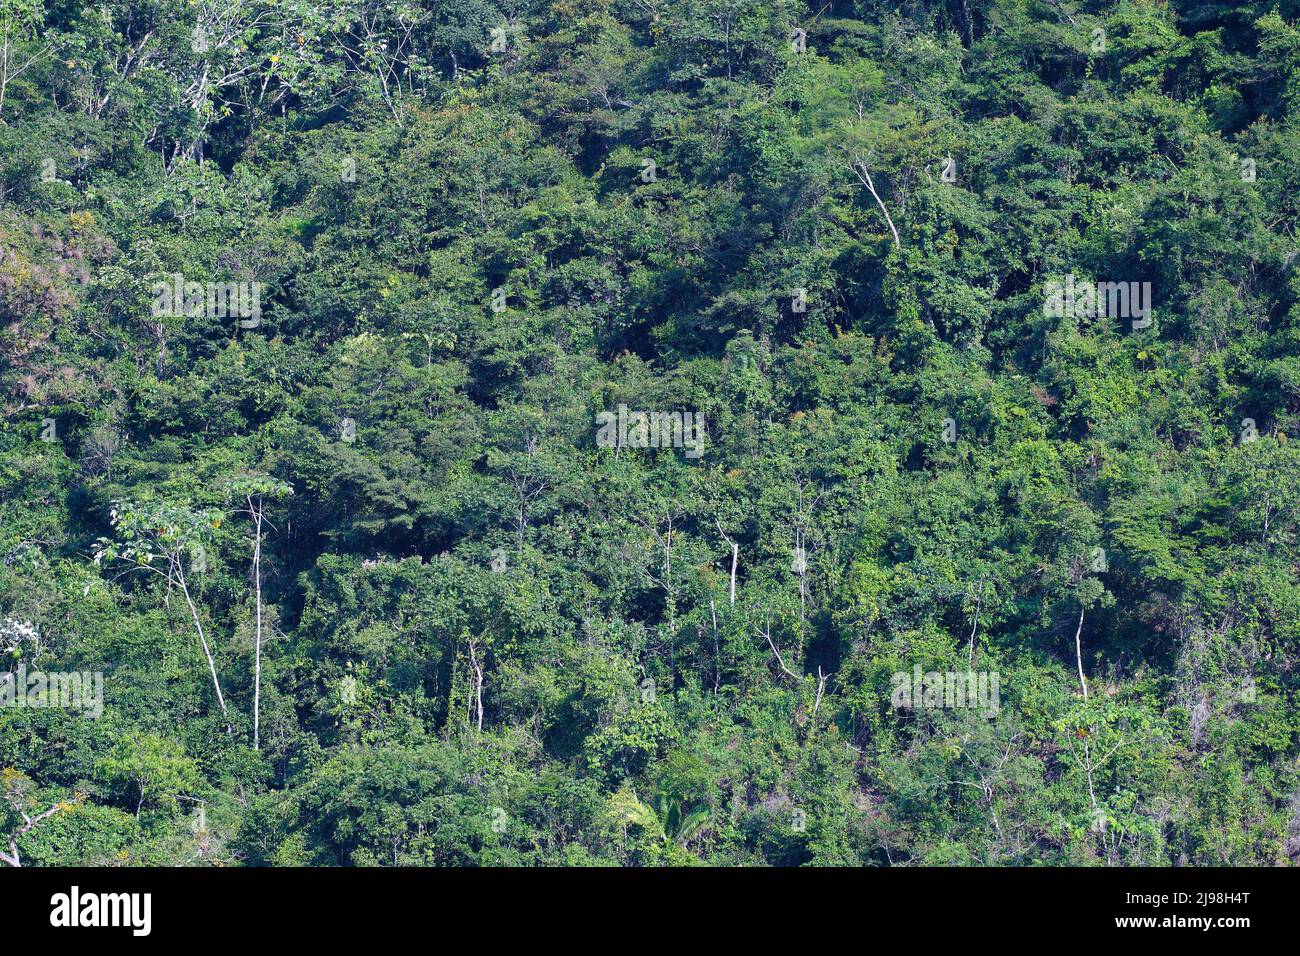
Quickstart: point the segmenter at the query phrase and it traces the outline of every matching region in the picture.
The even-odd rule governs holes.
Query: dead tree
[[[901,248],[898,232],[888,210],[876,188],[869,167],[869,161],[870,157],[861,150],[856,148],[852,151],[849,167],[860,182],[867,187],[884,216],[892,234],[895,247]]]

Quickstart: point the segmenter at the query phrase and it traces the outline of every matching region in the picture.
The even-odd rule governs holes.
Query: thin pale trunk
[[[969,664],[973,669],[973,659],[975,644],[975,639],[978,626],[978,618],[982,605],[982,596],[984,585],[983,579],[981,579],[980,584],[972,629],[969,640]]]
[[[1085,770],[1089,796],[1091,806],[1095,814],[1099,808],[1095,795],[1095,791],[1093,779],[1093,762],[1091,757],[1090,748],[1086,738],[1083,743],[1085,756]]]
[[[482,730],[483,718],[482,688],[483,684],[483,670],[477,658],[476,645],[471,641],[469,645],[471,660],[471,665],[474,673],[475,689],[476,727],[477,732],[481,734]]]
[[[227,708],[220,686],[213,657],[208,643],[195,605],[188,590],[179,556],[175,561],[177,579],[192,615],[204,653],[208,663],[218,701],[224,717],[228,718]],[[227,719],[227,732],[231,729]]]
[[[891,231],[896,248],[901,248],[898,232],[886,207],[876,189],[870,175],[864,163],[859,163],[858,168],[860,172],[862,181],[868,188],[885,217]]]
[[[262,532],[262,515],[259,507],[255,514],[255,544],[253,562],[256,610],[255,651],[254,727],[254,749],[260,751],[260,685],[262,629],[262,603],[260,569],[260,555]]]
[[[801,642],[804,634],[806,613],[805,581],[807,570],[807,557],[804,548],[804,534],[801,524],[795,528],[795,551],[797,559],[797,567],[796,572],[798,580],[800,603],[800,628],[799,633]]]
[[[729,605],[734,606],[735,598],[737,569],[738,563],[738,544],[729,537],[724,530],[719,519],[715,515],[715,520],[719,533],[727,544],[731,547],[732,553],[729,584]]]
[[[57,814],[65,808],[66,804],[57,804],[34,817],[30,817],[22,808],[21,803],[12,803],[13,808],[17,811],[24,821],[23,825],[9,835],[7,841],[9,849],[9,853],[0,852],[0,861],[16,868],[21,868],[22,864],[17,843],[17,838],[32,830],[45,820]]]
[[[732,557],[730,575],[729,598],[729,604],[734,606],[736,593],[736,580],[738,560],[738,545],[733,542],[731,546],[732,548]]]
[[[799,585],[801,607],[800,624],[800,635],[802,637],[806,624],[806,596],[805,577],[801,575]]]
[[[2,47],[0,47],[0,116],[2,116],[3,112],[9,75],[10,43],[7,37]],[[8,22],[5,27],[9,27]]]
[[[1084,609],[1081,605],[1080,615],[1075,638],[1077,667],[1083,698],[1086,701],[1088,697],[1088,692],[1085,679],[1082,661],[1081,646],[1081,633],[1084,621]]]
[[[991,788],[985,787],[986,799],[992,821],[996,831],[1001,837],[1002,831],[999,819],[997,815],[994,803],[994,796]]]

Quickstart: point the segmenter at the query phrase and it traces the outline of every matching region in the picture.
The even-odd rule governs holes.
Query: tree
[[[128,566],[119,576],[139,572],[155,574],[166,583],[169,601],[171,587],[179,587],[188,608],[207,663],[223,718],[229,716],[213,656],[186,574],[186,561],[191,560],[193,569],[200,574],[207,567],[205,544],[211,541],[211,532],[221,526],[220,514],[211,510],[193,510],[183,504],[118,502],[111,511],[111,520],[118,536],[116,540],[101,538],[94,563],[121,561]],[[231,729],[227,718],[227,732]]]
[[[31,779],[11,767],[5,767],[0,772],[0,798],[4,801],[6,813],[11,819],[6,821],[2,832],[6,834],[8,852],[0,851],[0,861],[14,868],[22,866],[18,843],[20,838],[33,831],[45,821],[59,814],[68,812],[85,798],[83,794],[77,794],[73,801],[60,801],[40,812],[33,812],[31,792],[33,788]]]
[[[263,529],[266,502],[287,498],[293,494],[292,486],[263,474],[248,474],[232,480],[228,487],[230,494],[243,500],[244,507],[237,513],[247,514],[254,524],[254,534],[252,572],[255,602],[255,661],[253,727],[253,742],[255,751],[260,749],[260,703],[262,635],[262,577],[261,566]]]
[[[10,84],[36,65],[52,57],[56,45],[50,37],[40,38],[43,27],[42,4],[32,0],[0,0],[0,121],[2,121],[7,91]]]
[[[200,789],[201,781],[196,766],[177,742],[152,734],[145,734],[119,741],[112,751],[97,762],[96,773],[113,785],[126,785],[135,791],[135,815],[138,819],[146,803],[161,808],[174,808],[179,796]]]

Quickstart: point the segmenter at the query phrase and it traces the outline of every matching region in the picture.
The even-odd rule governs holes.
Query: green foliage
[[[807,3],[775,0],[486,0],[46,4],[0,0],[0,693],[33,671],[103,673],[103,718],[63,709],[0,705],[0,852],[12,834],[23,864],[462,865],[1272,865],[1300,858],[1296,657],[1300,642],[1300,314],[1295,266],[1300,29],[1288,4]],[[600,442],[597,416],[619,411],[698,412],[703,451]],[[1151,283],[1150,320],[1046,308],[1050,281]],[[259,315],[154,308],[156,282],[257,283]],[[972,672],[998,678],[996,705],[900,706],[899,679]]]

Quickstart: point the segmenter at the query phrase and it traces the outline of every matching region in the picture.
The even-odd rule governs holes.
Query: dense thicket
[[[1290,2],[1003,0],[552,0],[104,0],[0,0],[0,668],[104,672],[103,716],[35,707],[0,707],[0,833],[26,864],[205,862],[254,864],[1278,864],[1300,855],[1298,526],[1300,401],[1299,208],[1300,5]],[[890,675],[915,670],[997,673],[1001,710],[893,707]],[[705,449],[601,447],[596,416],[619,408],[702,413]],[[1151,282],[1150,323],[1044,309],[1049,281]],[[260,318],[159,313],[155,282],[260,282]]]

